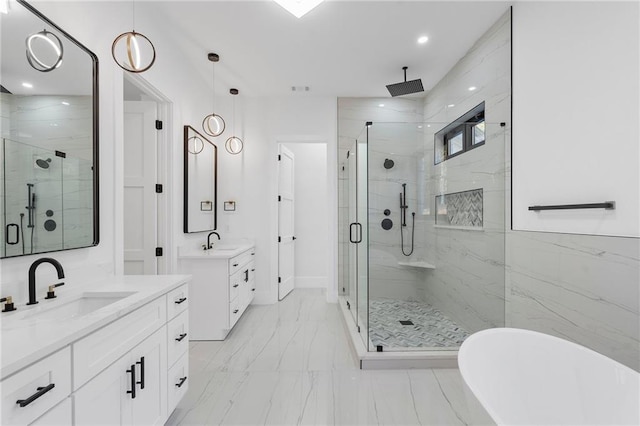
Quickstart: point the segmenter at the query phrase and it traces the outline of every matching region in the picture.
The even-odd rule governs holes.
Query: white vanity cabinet
[[[0,383],[2,391],[2,425],[142,425],[163,425],[188,388],[187,376],[188,364],[188,285],[183,278],[177,287],[171,289],[149,301],[142,302],[131,311],[92,331],[79,336],[59,350],[3,379]],[[172,376],[177,373],[181,374],[177,381]],[[25,401],[21,405],[15,401]]]
[[[98,424],[121,425],[162,425],[166,417],[166,346],[165,327],[162,327],[129,352],[74,393],[75,406],[74,417],[75,425],[93,425]]]
[[[255,248],[249,245],[242,249],[227,252],[214,250],[214,254],[200,253],[194,253],[180,256],[179,263],[180,273],[191,274],[192,278],[189,287],[192,302],[189,309],[190,340],[224,340],[227,335],[237,322],[254,298],[256,288],[255,272]]]

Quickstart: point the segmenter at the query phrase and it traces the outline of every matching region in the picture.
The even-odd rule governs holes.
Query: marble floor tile
[[[167,425],[445,425],[493,424],[490,418],[475,399],[465,394],[461,376],[456,369],[426,370],[359,370],[351,352],[336,304],[326,304],[324,292],[297,288],[288,298],[276,305],[250,307],[224,342],[190,342],[190,379],[189,390],[168,421]]]

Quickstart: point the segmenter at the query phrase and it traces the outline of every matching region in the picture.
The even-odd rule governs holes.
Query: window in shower
[[[445,127],[435,134],[435,153],[434,164],[437,164],[475,148],[484,144],[485,140],[484,102],[483,102],[456,120]]]

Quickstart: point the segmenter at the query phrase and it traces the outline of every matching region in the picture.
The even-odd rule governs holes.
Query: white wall
[[[306,143],[288,143],[284,144],[294,155],[295,160],[294,181],[294,194],[295,198],[294,219],[295,226],[294,233],[296,237],[294,275],[296,288],[311,287],[326,288],[328,282],[329,236],[330,232],[328,224],[329,212],[327,202],[328,191],[327,168],[327,145],[320,143]]]
[[[254,240],[256,244],[256,270],[265,272],[257,275],[257,288],[254,303],[276,303],[277,296],[277,144],[295,142],[325,142],[327,147],[327,183],[328,193],[326,198],[329,246],[326,275],[328,279],[327,299],[331,301],[337,300],[336,276],[337,272],[337,245],[335,231],[337,224],[336,98],[304,96],[282,98],[252,98],[243,100],[243,132],[245,147],[242,154],[234,156],[223,153],[220,169],[226,171],[219,184],[219,201],[237,200],[237,211],[232,214],[221,214],[219,227],[223,240],[245,238]]]
[[[639,77],[640,56],[639,2],[601,2],[519,2],[514,12],[513,103],[514,132],[513,161],[519,165],[513,169],[513,229],[523,230],[640,237],[640,170],[638,163],[640,152],[640,81]],[[532,212],[527,206],[605,202],[616,201],[616,210],[597,209]]]
[[[638,89],[638,44],[639,10],[637,2],[619,3],[609,2],[533,3],[516,3],[513,12],[514,65],[513,196],[514,231],[507,231],[506,242],[507,326],[536,330],[577,342],[640,371],[640,240],[636,238],[568,234],[573,232],[634,231],[633,221],[638,221]],[[549,190],[566,202],[567,196],[608,196],[621,190],[629,192],[613,216],[586,217],[584,212],[569,212],[571,220],[556,218],[543,223],[524,219],[530,195]],[[576,128],[579,138],[559,139],[565,126]],[[532,132],[530,112],[533,108],[543,120],[535,119],[536,130]],[[589,149],[565,153],[566,147],[573,147],[577,143]],[[522,232],[514,229],[551,230],[555,232]],[[545,49],[534,48],[538,40],[545,42]],[[626,131],[627,135],[612,137],[620,130]],[[534,74],[525,69],[530,66],[541,74]],[[626,216],[636,208],[635,217]],[[585,166],[592,169],[585,175]],[[613,132],[603,136],[605,129]]]

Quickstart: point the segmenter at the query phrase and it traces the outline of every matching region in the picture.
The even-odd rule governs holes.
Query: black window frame
[[[439,131],[434,136],[434,166],[447,160],[484,145],[486,141],[486,124],[485,127],[485,140],[474,144],[474,137],[473,130],[476,125],[485,121],[485,103],[484,101]],[[449,141],[460,134],[462,132],[463,140],[463,146],[461,150],[453,154],[449,154]],[[438,152],[442,152],[442,159],[438,161]]]

